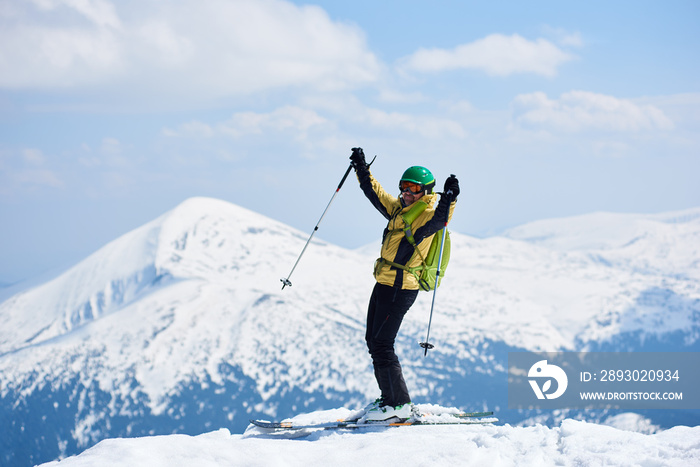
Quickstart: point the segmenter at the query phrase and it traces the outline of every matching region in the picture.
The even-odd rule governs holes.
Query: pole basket
[[[427,351],[434,348],[434,345],[430,343],[426,342],[422,342],[418,345],[420,345],[420,347],[425,349],[424,355],[427,355]]]

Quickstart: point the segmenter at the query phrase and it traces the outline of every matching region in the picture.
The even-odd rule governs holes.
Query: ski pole
[[[424,356],[428,356],[427,355],[428,350],[434,348],[433,344],[429,343],[429,339],[436,294],[438,286],[440,275],[440,269],[444,246],[449,216],[449,206],[447,212],[447,219],[445,220],[439,254],[434,290],[431,306],[430,315],[426,338],[425,342],[420,342],[420,347],[425,348]],[[446,194],[451,195],[453,191],[449,190]]]
[[[288,276],[279,280],[283,283],[282,290],[287,286],[293,286],[289,279],[291,276],[309,244],[313,236],[318,229],[321,222],[334,199],[337,194],[340,190],[349,174],[353,166],[352,162],[346,171],[337,188],[326,207],[308,239],[301,253],[297,259]]]

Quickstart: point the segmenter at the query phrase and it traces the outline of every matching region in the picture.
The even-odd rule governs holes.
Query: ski
[[[451,414],[448,415],[450,415],[457,418],[469,418],[484,417],[488,417],[493,415],[493,412],[489,411],[490,412],[463,412]],[[437,415],[441,415],[439,414],[434,414]]]
[[[498,420],[494,418],[484,418],[494,414],[492,412],[476,412],[470,413],[442,414],[448,415],[455,420],[449,420],[444,418],[439,420],[428,417],[411,418],[404,421],[396,420],[398,419],[384,421],[362,422],[358,419],[350,420],[344,420],[307,424],[299,424],[289,421],[281,421],[273,422],[261,420],[250,420],[250,423],[258,427],[266,429],[282,430],[325,429],[355,429],[377,427],[413,426],[420,425],[456,425],[489,424]]]

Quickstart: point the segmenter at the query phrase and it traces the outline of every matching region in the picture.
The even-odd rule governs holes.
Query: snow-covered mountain
[[[509,230],[504,235],[510,238],[525,241],[559,251],[571,252],[576,251],[583,252],[608,264],[641,272],[659,273],[671,276],[684,276],[700,279],[700,215],[700,208],[650,215],[630,214],[616,214],[603,212],[566,218],[543,220],[525,224]]]
[[[222,427],[241,433],[252,416],[286,417],[299,412],[362,404],[378,395],[363,339],[365,310],[373,282],[371,275],[374,253],[349,250],[314,240],[291,278],[295,286],[281,290],[279,279],[288,273],[309,235],[230,203],[206,198],[193,198],[153,221],[113,241],[54,280],[11,297],[0,305],[0,418],[8,433],[2,442],[3,461],[20,466],[76,453],[107,437],[178,433],[196,434]],[[437,346],[425,358],[417,342],[424,340],[432,295],[423,293],[407,317],[397,342],[408,384],[415,401],[445,403],[465,409],[506,408],[505,366],[508,350],[587,350],[591,349],[698,350],[700,333],[700,286],[699,265],[700,208],[667,215],[647,216],[600,214],[528,224],[499,237],[479,239],[453,233],[451,261],[438,295],[430,340]]]

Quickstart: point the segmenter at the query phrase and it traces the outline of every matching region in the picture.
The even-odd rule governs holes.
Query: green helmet
[[[426,193],[431,193],[432,189],[435,185],[435,179],[432,173],[427,168],[420,166],[412,166],[405,170],[400,180],[400,182],[406,181],[416,183],[424,186]]]

